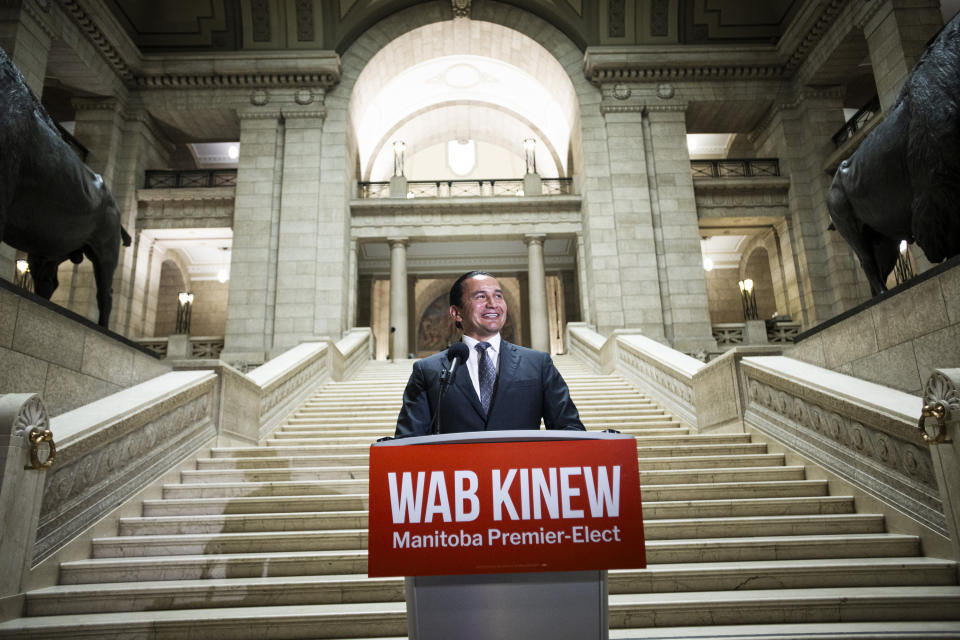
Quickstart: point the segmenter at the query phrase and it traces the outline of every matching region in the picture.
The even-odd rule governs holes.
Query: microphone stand
[[[431,423],[431,433],[434,435],[439,434],[441,430],[441,420],[440,415],[441,411],[442,401],[450,381],[450,372],[448,369],[444,369],[440,376],[440,386],[437,403]]]

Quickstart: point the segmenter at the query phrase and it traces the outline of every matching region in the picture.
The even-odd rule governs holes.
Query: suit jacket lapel
[[[518,351],[514,345],[506,341],[501,339],[500,351],[498,356],[499,360],[497,371],[497,378],[495,386],[489,414],[487,416],[488,423],[490,416],[494,414],[501,388],[505,389],[509,387],[515,378],[520,359]]]
[[[458,366],[454,382],[451,386],[451,389],[455,389],[465,397],[481,419],[484,420],[485,416],[477,394],[472,382],[469,371],[464,363]]]

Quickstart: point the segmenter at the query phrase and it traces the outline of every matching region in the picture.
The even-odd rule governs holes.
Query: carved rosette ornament
[[[454,18],[469,18],[471,11],[471,0],[451,0],[453,14]]]
[[[632,95],[632,91],[630,87],[622,83],[617,83],[613,89],[613,97],[618,100],[624,100],[628,99]]]
[[[264,89],[256,89],[250,92],[250,103],[255,106],[265,106],[270,100],[270,95],[268,91]]]
[[[295,92],[294,99],[297,104],[303,106],[311,104],[314,100],[314,96],[313,92],[309,89],[300,89]]]
[[[947,425],[952,421],[960,420],[960,369],[936,369],[926,383],[923,398],[923,406],[917,427],[926,442],[934,444],[949,442],[947,438]]]

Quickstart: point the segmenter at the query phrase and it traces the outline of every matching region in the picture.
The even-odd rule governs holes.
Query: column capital
[[[541,245],[545,242],[546,234],[538,233],[532,233],[530,234],[526,234],[523,236],[523,240],[526,245],[537,244]]]
[[[410,245],[410,241],[409,237],[388,237],[387,240],[391,248],[399,246],[405,247]]]

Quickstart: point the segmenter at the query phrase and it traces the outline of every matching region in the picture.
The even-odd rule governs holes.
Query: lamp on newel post
[[[194,300],[194,294],[190,292],[180,292],[178,295],[178,306],[175,331],[176,334],[189,334],[190,326],[192,304]]]
[[[32,290],[32,278],[30,274],[28,261],[23,259],[18,259],[16,262],[16,272],[15,285],[27,290]]]
[[[741,295],[741,299],[745,321],[754,320],[758,319],[757,307],[754,292],[754,283],[752,279],[748,278],[738,282]]]

